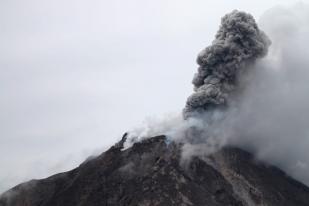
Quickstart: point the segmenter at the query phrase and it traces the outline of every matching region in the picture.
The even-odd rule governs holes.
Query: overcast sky
[[[262,0],[258,1],[222,0],[211,1],[203,0],[129,0],[89,0],[85,1],[77,0],[27,0],[0,0],[0,144],[0,193],[20,182],[34,178],[40,178],[72,168],[82,161],[87,155],[103,151],[117,140],[126,131],[138,125],[147,117],[159,116],[171,112],[178,112],[183,108],[186,99],[192,90],[191,80],[197,68],[195,61],[198,52],[210,44],[224,14],[235,9],[247,11],[257,19],[268,9],[279,4],[284,5],[298,2],[291,0]]]

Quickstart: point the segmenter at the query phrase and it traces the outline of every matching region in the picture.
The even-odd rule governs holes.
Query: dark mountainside
[[[84,162],[77,168],[71,171],[55,175],[45,179],[32,181],[18,185],[1,196],[0,201],[0,206],[106,206],[157,206],[181,205],[208,206],[243,206],[257,205],[284,206],[301,206],[309,205],[309,188],[289,177],[279,169],[255,160],[251,154],[240,149],[228,147],[221,150],[204,158],[193,157],[190,161],[181,161],[181,143],[169,142],[165,136],[158,136],[135,143],[131,148],[123,150],[124,139],[97,157]]]

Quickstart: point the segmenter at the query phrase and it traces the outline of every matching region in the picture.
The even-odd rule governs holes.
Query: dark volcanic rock
[[[259,162],[249,153],[236,148],[225,148],[202,159],[194,156],[190,162],[181,162],[181,145],[167,142],[165,136],[157,136],[135,144],[130,148],[123,150],[123,140],[96,158],[88,160],[72,171],[55,175],[45,179],[32,181],[18,185],[2,195],[0,199],[0,206],[154,206],[158,205],[163,206],[191,206],[244,206],[259,205],[282,206],[309,206],[309,188],[289,177],[279,169]]]

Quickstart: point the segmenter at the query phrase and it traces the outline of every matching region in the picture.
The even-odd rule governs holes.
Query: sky
[[[160,116],[168,113],[181,111],[185,104],[186,99],[192,91],[191,80],[197,68],[196,59],[197,54],[212,41],[220,23],[220,18],[225,14],[235,9],[242,10],[250,13],[258,20],[266,10],[277,5],[289,5],[299,1],[289,0],[233,1],[223,0],[212,1],[202,0],[159,0],[155,1],[143,0],[120,1],[94,0],[83,1],[79,0],[55,1],[39,0],[0,0],[0,152],[0,193],[21,182],[35,178],[43,178],[55,173],[74,168],[89,155],[102,152],[117,141],[124,132],[141,124],[145,119]]]

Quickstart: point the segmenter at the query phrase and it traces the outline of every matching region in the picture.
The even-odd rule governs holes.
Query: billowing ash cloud
[[[168,116],[158,120],[148,122],[146,126],[134,135],[147,137],[161,134],[165,134],[174,140],[184,142],[183,158],[189,158],[193,156],[203,156],[219,149],[223,146],[235,146],[247,150],[252,153],[258,158],[277,166],[288,174],[309,186],[309,129],[308,125],[309,119],[309,51],[308,47],[309,25],[309,4],[300,3],[290,7],[276,7],[269,10],[261,17],[259,25],[269,36],[272,41],[268,54],[264,58],[258,59],[266,54],[269,41],[265,35],[257,27],[250,15],[235,11],[223,18],[222,25],[212,46],[205,49],[198,58],[200,66],[199,71],[193,82],[197,91],[189,98],[183,114],[185,118],[181,115]],[[211,106],[226,105],[230,106],[223,110],[215,109]],[[225,53],[217,47],[223,49],[223,45],[229,45],[228,49],[231,53]],[[199,131],[198,135],[187,135],[188,132]],[[196,142],[187,137],[201,138]],[[230,90],[225,89],[225,83],[229,86]],[[242,44],[234,39],[242,39]],[[253,46],[247,47],[250,42]],[[241,91],[235,89],[241,87]],[[223,100],[219,99],[223,96]]]
[[[211,108],[218,107],[225,107],[228,103],[229,96],[236,88],[239,75],[252,67],[249,66],[256,61],[255,60],[266,55],[270,44],[270,41],[264,33],[264,32],[259,29],[252,15],[235,10],[234,11],[226,15],[222,18],[220,27],[211,46],[205,48],[197,57],[197,62],[199,66],[198,71],[195,75],[193,81],[195,91],[188,99],[183,114],[185,118],[192,116],[197,113],[200,113]]]

